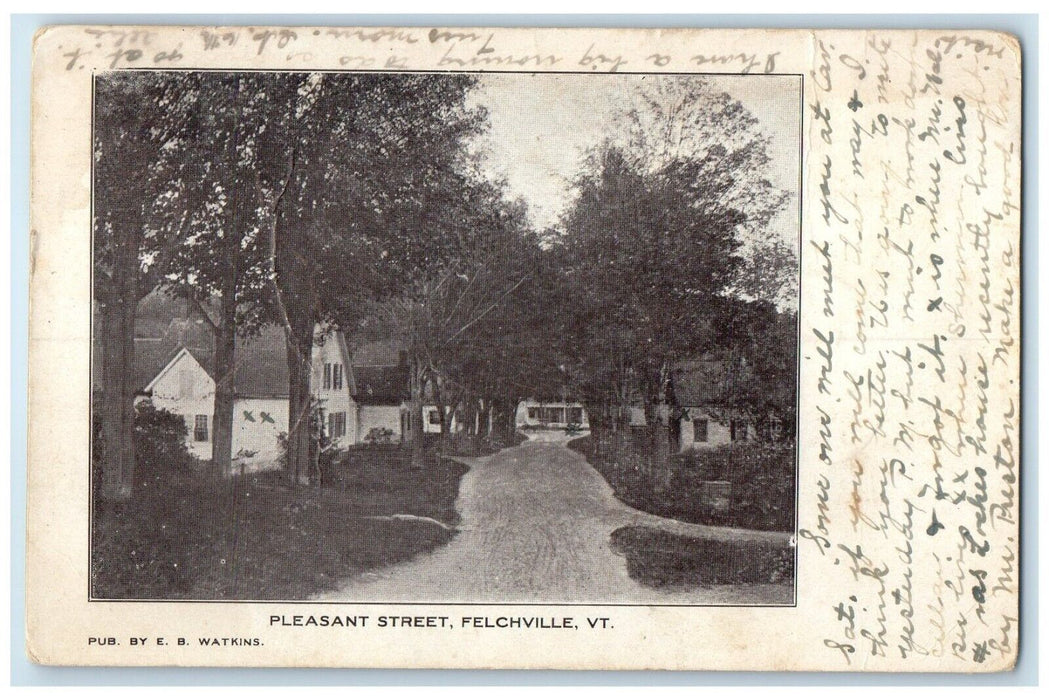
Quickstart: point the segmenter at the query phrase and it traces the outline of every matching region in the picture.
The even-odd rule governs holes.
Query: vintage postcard
[[[45,28],[35,39],[33,72],[27,653],[39,664],[993,672],[1013,668],[1018,652],[1021,48],[1012,36],[992,32],[259,27],[69,26]]]

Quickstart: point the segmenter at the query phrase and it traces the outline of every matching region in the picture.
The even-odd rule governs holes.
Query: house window
[[[582,424],[583,420],[583,412],[582,407],[570,407],[567,409],[568,413],[568,423],[577,424]]]
[[[343,437],[346,435],[346,412],[333,412],[328,414],[329,432],[329,437],[332,439]]]
[[[704,442],[708,442],[708,419],[693,419],[693,442],[699,443]]]
[[[339,390],[343,389],[343,366],[340,362],[332,365],[332,389]]]
[[[540,409],[537,407],[528,407],[528,416],[529,420],[534,420],[536,421],[540,420]]]
[[[430,410],[428,416],[429,424],[434,425],[441,425],[441,421],[440,416],[438,410]]]
[[[327,390],[331,388],[332,384],[332,363],[325,363],[324,367],[323,384],[323,389]]]
[[[565,411],[564,407],[543,407],[541,410],[541,419],[543,423],[564,423]]]
[[[748,425],[746,421],[740,420],[731,422],[731,437],[733,441],[747,440],[748,436]]]
[[[194,441],[199,442],[206,442],[209,440],[208,419],[207,415],[198,414],[195,416],[194,429]]]

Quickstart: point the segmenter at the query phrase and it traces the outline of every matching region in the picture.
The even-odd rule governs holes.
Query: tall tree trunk
[[[111,500],[125,500],[131,496],[134,484],[135,462],[134,437],[134,330],[137,302],[135,294],[125,289],[124,293],[116,292],[100,309],[99,328],[95,331],[102,334],[103,352],[103,372],[102,403],[100,416],[104,445],[102,484],[94,486],[102,489],[103,498]]]
[[[214,327],[215,347],[214,359],[215,387],[213,426],[212,468],[211,472],[214,477],[220,478],[232,474],[232,432],[235,391],[236,304],[234,290],[230,288],[223,288],[219,323]],[[235,287],[235,279],[231,281],[223,287]]]
[[[435,400],[435,406],[438,413],[438,420],[440,428],[440,434],[438,439],[439,445],[439,453],[443,455],[449,452],[450,428],[450,416],[445,404],[445,398],[435,380],[434,387],[433,396]]]
[[[671,442],[672,431],[670,427],[671,420],[668,401],[669,397],[670,365],[669,360],[664,360],[660,367],[657,381],[654,411],[656,419],[651,432],[653,465],[653,475],[659,479],[659,487],[668,491],[671,485],[672,467]]]
[[[439,441],[440,447],[440,453],[443,455],[450,452],[451,428],[452,413],[446,410],[442,403],[438,403],[437,407],[441,433]]]
[[[441,414],[442,430],[442,435],[444,438],[444,443],[443,452],[451,451],[449,446],[456,444],[453,440],[458,433],[457,426],[462,426],[465,421],[464,403],[462,398],[458,397],[453,397]],[[465,427],[460,429],[465,431]]]
[[[258,203],[246,194],[235,197],[231,203],[233,208],[221,249],[216,252],[222,256],[222,269],[220,317],[217,324],[213,324],[215,343],[214,365],[216,386],[215,391],[213,423],[212,475],[220,478],[232,474],[232,432],[235,395],[235,351],[240,258],[244,234],[243,220],[247,209],[254,209]],[[233,139],[227,139],[225,161],[229,172],[238,173],[238,152],[241,130],[240,126],[241,78],[238,73],[233,80],[234,101],[231,113]],[[206,318],[210,318],[204,305],[205,299],[200,308]]]
[[[288,482],[294,484],[308,483],[310,428],[312,417],[310,409],[310,370],[314,324],[316,307],[308,263],[310,259],[309,238],[302,223],[287,211],[284,204],[284,196],[294,177],[297,152],[293,147],[288,153],[285,173],[280,185],[268,198],[270,283],[274,293],[278,315],[285,332],[287,365],[289,370],[289,417],[285,474]]]
[[[311,427],[312,419],[310,401],[310,386],[313,327],[312,320],[301,319],[290,319],[291,331],[287,338],[286,347],[289,372],[289,421],[287,459],[285,467],[288,481],[294,484],[308,484],[311,464],[310,455]]]
[[[423,387],[422,372],[418,358],[413,352],[410,362],[409,438],[411,446],[411,457],[413,466],[417,467],[423,465],[424,447],[423,400]]]
[[[517,427],[516,424],[516,404],[511,396],[507,396],[506,402],[507,422],[507,444],[512,443],[516,436]]]

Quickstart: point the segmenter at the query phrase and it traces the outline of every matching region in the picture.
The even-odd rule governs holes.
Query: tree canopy
[[[216,341],[215,464],[229,464],[234,339],[275,321],[285,330],[290,398],[288,476],[303,483],[317,471],[309,462],[311,353],[317,326],[398,337],[410,357],[412,412],[417,416],[425,393],[436,399],[444,421],[463,408],[511,413],[520,399],[568,392],[586,399],[597,422],[613,419],[613,409],[642,400],[653,420],[666,421],[674,363],[703,354],[742,361],[768,390],[748,390],[734,399],[753,415],[792,410],[794,359],[792,300],[797,274],[793,249],[772,226],[791,198],[769,180],[769,141],[740,101],[704,80],[670,77],[641,84],[609,136],[588,151],[573,184],[571,204],[556,229],[536,232],[524,201],[517,199],[471,146],[488,127],[486,111],[468,99],[477,82],[472,76],[377,73],[135,72],[103,75],[97,81],[95,127],[95,295],[108,331],[106,391],[118,407],[103,417],[112,444],[125,443],[133,361],[133,309],[138,300],[160,284],[209,308]],[[108,455],[118,467],[112,483],[127,482],[128,454]]]

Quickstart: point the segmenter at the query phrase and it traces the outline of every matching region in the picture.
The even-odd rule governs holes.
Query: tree
[[[565,255],[573,296],[581,300],[578,317],[572,320],[574,346],[582,351],[578,366],[599,385],[591,388],[624,400],[630,382],[638,382],[649,424],[667,424],[666,405],[672,364],[682,355],[708,350],[715,340],[712,329],[714,302],[739,268],[737,229],[741,216],[697,187],[696,163],[675,160],[654,173],[637,170],[618,147],[607,146],[597,154],[593,169],[579,181],[579,198],[565,220]],[[590,349],[597,349],[601,367],[594,367]]]
[[[231,473],[236,337],[256,333],[262,323],[271,320],[272,295],[267,281],[268,261],[260,236],[260,215],[261,200],[256,181],[258,141],[265,128],[265,79],[260,74],[216,73],[201,75],[196,106],[199,128],[186,150],[187,162],[196,165],[195,194],[185,202],[192,232],[179,243],[167,269],[166,283],[173,291],[197,303],[214,336],[213,368],[215,383],[211,466],[213,475],[220,476]]]
[[[769,227],[792,200],[792,194],[775,186],[770,179],[771,143],[757,118],[737,99],[708,79],[680,76],[662,76],[654,80],[647,80],[633,95],[633,104],[618,118],[618,130],[625,135],[621,143],[627,158],[640,172],[656,172],[676,161],[689,161],[695,168],[695,189],[716,198],[720,205],[740,214],[737,231],[740,244],[740,266],[724,291],[733,296],[772,302],[782,308],[797,308],[798,269],[794,243]]]
[[[138,302],[159,284],[159,271],[164,269],[184,231],[187,216],[181,203],[190,184],[184,152],[188,140],[197,130],[195,110],[196,78],[192,73],[109,73],[96,78],[93,143],[94,185],[93,252],[94,277],[93,292],[98,311],[94,334],[102,343],[102,378],[100,416],[104,447],[102,490],[105,498],[128,498],[134,483],[134,321]]]
[[[526,396],[552,392],[561,385],[558,359],[560,350],[555,328],[545,313],[544,295],[551,288],[539,237],[529,225],[525,206],[519,202],[510,202],[501,196],[498,185],[494,185],[470,219],[481,234],[474,249],[467,251],[459,271],[442,288],[430,313],[440,322],[432,328],[428,341],[439,386],[449,386],[438,405],[451,393],[447,404],[452,410],[441,430],[446,435],[455,413],[470,403],[474,404],[474,425],[479,427],[481,410],[487,411],[487,425],[494,425],[494,414],[499,412],[509,440],[516,428],[514,421],[517,403]]]
[[[386,297],[410,285],[418,272],[439,268],[448,238],[463,232],[448,215],[456,210],[447,203],[461,195],[454,176],[465,157],[465,143],[480,127],[484,115],[465,106],[465,97],[473,81],[469,77],[347,73],[343,74],[272,74],[265,91],[270,108],[259,144],[258,181],[276,311],[286,335],[289,372],[290,417],[287,466],[289,480],[301,483],[309,480],[309,397],[310,359],[316,324],[336,321],[351,328],[369,300]]]
[[[559,396],[566,387],[565,360],[557,317],[564,300],[557,262],[551,259],[551,251],[543,249],[540,238],[530,231],[507,237],[501,251],[486,265],[489,276],[503,281],[495,288],[514,290],[509,295],[493,294],[491,298],[506,298],[471,328],[469,336],[457,349],[455,371],[472,383],[474,393],[487,412],[489,425],[495,425],[494,415],[498,414],[498,424],[509,440],[516,431],[516,407],[522,399]]]
[[[773,437],[769,430],[771,421],[779,421],[783,430],[782,436],[792,435],[796,417],[797,343],[797,312],[793,310],[779,310],[772,302],[751,300],[726,299],[721,302],[728,307],[720,316],[722,320],[718,331],[723,357],[734,364],[743,381],[734,382],[726,399],[726,407],[732,412],[726,418],[743,418],[759,427],[759,437]]]
[[[423,399],[427,393],[434,399],[442,428],[442,440],[448,438],[455,418],[471,402],[484,404],[491,420],[494,401],[491,371],[493,354],[503,351],[511,341],[505,319],[518,307],[532,277],[531,254],[538,250],[535,237],[528,227],[523,204],[505,201],[500,183],[487,182],[476,173],[463,168],[444,171],[445,190],[456,195],[434,203],[425,220],[442,223],[426,242],[426,256],[416,254],[414,242],[400,250],[395,260],[412,260],[415,264],[403,266],[402,274],[408,282],[391,301],[378,305],[375,315],[386,333],[399,338],[407,350],[410,379],[410,438],[414,460],[421,460]]]
[[[583,349],[573,359],[572,370],[587,400],[592,423],[615,426],[624,416],[617,408],[638,396],[644,403],[647,422],[652,427],[657,461],[665,461],[677,422],[668,405],[671,374],[677,360],[720,350],[728,342],[721,331],[735,310],[734,300],[788,298],[796,277],[792,254],[768,228],[790,198],[769,181],[769,143],[754,116],[736,99],[703,80],[672,76],[648,81],[635,91],[633,105],[617,119],[617,136],[592,150],[576,183],[576,199],[563,221],[566,283],[582,302],[563,320],[572,346]]]

